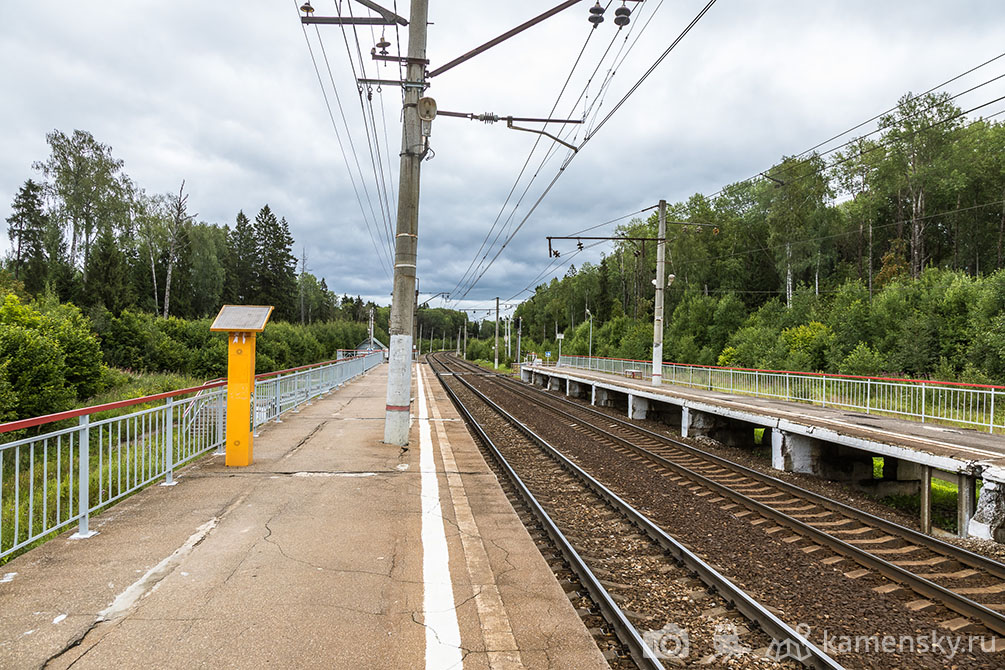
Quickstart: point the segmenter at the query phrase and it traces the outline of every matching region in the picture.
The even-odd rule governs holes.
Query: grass
[[[114,378],[113,386],[103,392],[78,403],[75,409],[144,397],[184,388],[189,388],[201,385],[206,381],[189,376],[173,373],[139,373],[121,370],[115,370],[111,373]],[[100,418],[119,416],[162,403],[162,400],[155,403],[133,406],[101,413]]]
[[[501,364],[498,368],[494,368],[494,362],[482,359],[478,359],[472,362],[481,367],[488,370],[498,372],[504,374],[516,374],[518,370],[513,367],[509,367]]]

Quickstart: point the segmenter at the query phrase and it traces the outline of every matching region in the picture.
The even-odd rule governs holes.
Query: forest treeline
[[[944,93],[902,98],[895,111],[881,118],[877,133],[852,141],[827,157],[815,154],[785,158],[760,178],[732,184],[711,195],[697,194],[667,207],[667,275],[674,275],[666,292],[664,359],[680,362],[868,374],[891,374],[952,380],[1005,382],[1005,124],[980,119],[969,121]],[[533,348],[557,350],[554,333],[566,332],[563,352],[587,353],[589,320],[593,316],[593,354],[644,359],[651,356],[656,244],[621,241],[597,265],[570,266],[564,278],[542,285],[515,311]],[[658,218],[654,213],[618,227],[616,236],[657,237]],[[558,249],[561,263],[575,258],[576,249]]]
[[[150,195],[125,173],[123,161],[114,157],[112,149],[81,129],[68,134],[55,130],[46,136],[50,156],[32,165],[37,174],[23,183],[15,195],[7,222],[11,249],[3,266],[31,297],[47,292],[88,312],[100,307],[116,316],[125,309],[185,318],[199,318],[214,315],[224,303],[275,305],[273,320],[307,322],[341,320],[367,321],[371,304],[331,291],[325,280],[307,272],[297,255],[288,223],[265,203],[252,218],[238,210],[232,226],[200,221],[190,208],[183,180],[177,192]]]

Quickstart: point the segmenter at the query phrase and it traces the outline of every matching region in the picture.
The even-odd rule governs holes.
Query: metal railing
[[[934,422],[995,432],[1005,432],[1005,387],[948,382],[724,367],[669,363],[663,363],[661,377],[663,383],[724,392],[880,414],[924,422]],[[559,365],[648,379],[652,379],[652,362],[647,361],[562,355]]]
[[[0,559],[24,548],[77,522],[77,537],[90,537],[89,516],[163,477],[163,485],[173,485],[174,469],[211,450],[221,453],[226,441],[226,384],[219,381],[202,386],[24,420],[0,424],[0,439],[16,431],[46,431],[0,444]],[[382,351],[369,355],[256,376],[253,419],[255,429],[362,374],[384,360]],[[107,416],[111,412],[142,405],[139,409],[123,415]]]

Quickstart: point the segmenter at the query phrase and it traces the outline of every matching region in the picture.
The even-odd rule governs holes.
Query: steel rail
[[[541,448],[564,468],[582,481],[650,537],[679,562],[695,572],[702,581],[773,638],[780,641],[788,640],[798,648],[800,657],[805,658],[805,664],[813,668],[838,670],[843,667],[755,600],[707,563],[668,534],[658,526],[564,455],[526,425],[507,412],[462,377],[454,375],[461,383],[493,410]],[[453,391],[440,379],[455,403],[462,407]],[[470,423],[475,420],[465,408],[464,413]],[[476,429],[481,437],[485,432],[475,423]]]
[[[640,455],[678,472],[695,482],[729,497],[755,512],[788,527],[820,544],[847,556],[862,565],[872,568],[894,581],[902,583],[921,595],[938,600],[950,609],[968,618],[978,621],[989,629],[999,634],[1005,634],[1005,616],[974,601],[863,550],[810,525],[740,493],[703,475],[598,427],[576,418],[578,423]],[[557,408],[544,406],[560,416],[569,414]],[[597,412],[607,420],[616,418]]]

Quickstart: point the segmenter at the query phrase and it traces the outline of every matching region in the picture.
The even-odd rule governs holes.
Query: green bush
[[[886,372],[886,362],[882,355],[864,342],[859,342],[856,346],[840,364],[839,370],[841,374],[865,376],[877,376]]]
[[[57,341],[37,330],[20,325],[1,324],[0,329],[0,360],[4,365],[4,376],[13,394],[13,412],[17,420],[61,411],[72,408],[75,397],[74,389],[66,384],[66,369],[65,360]]]

